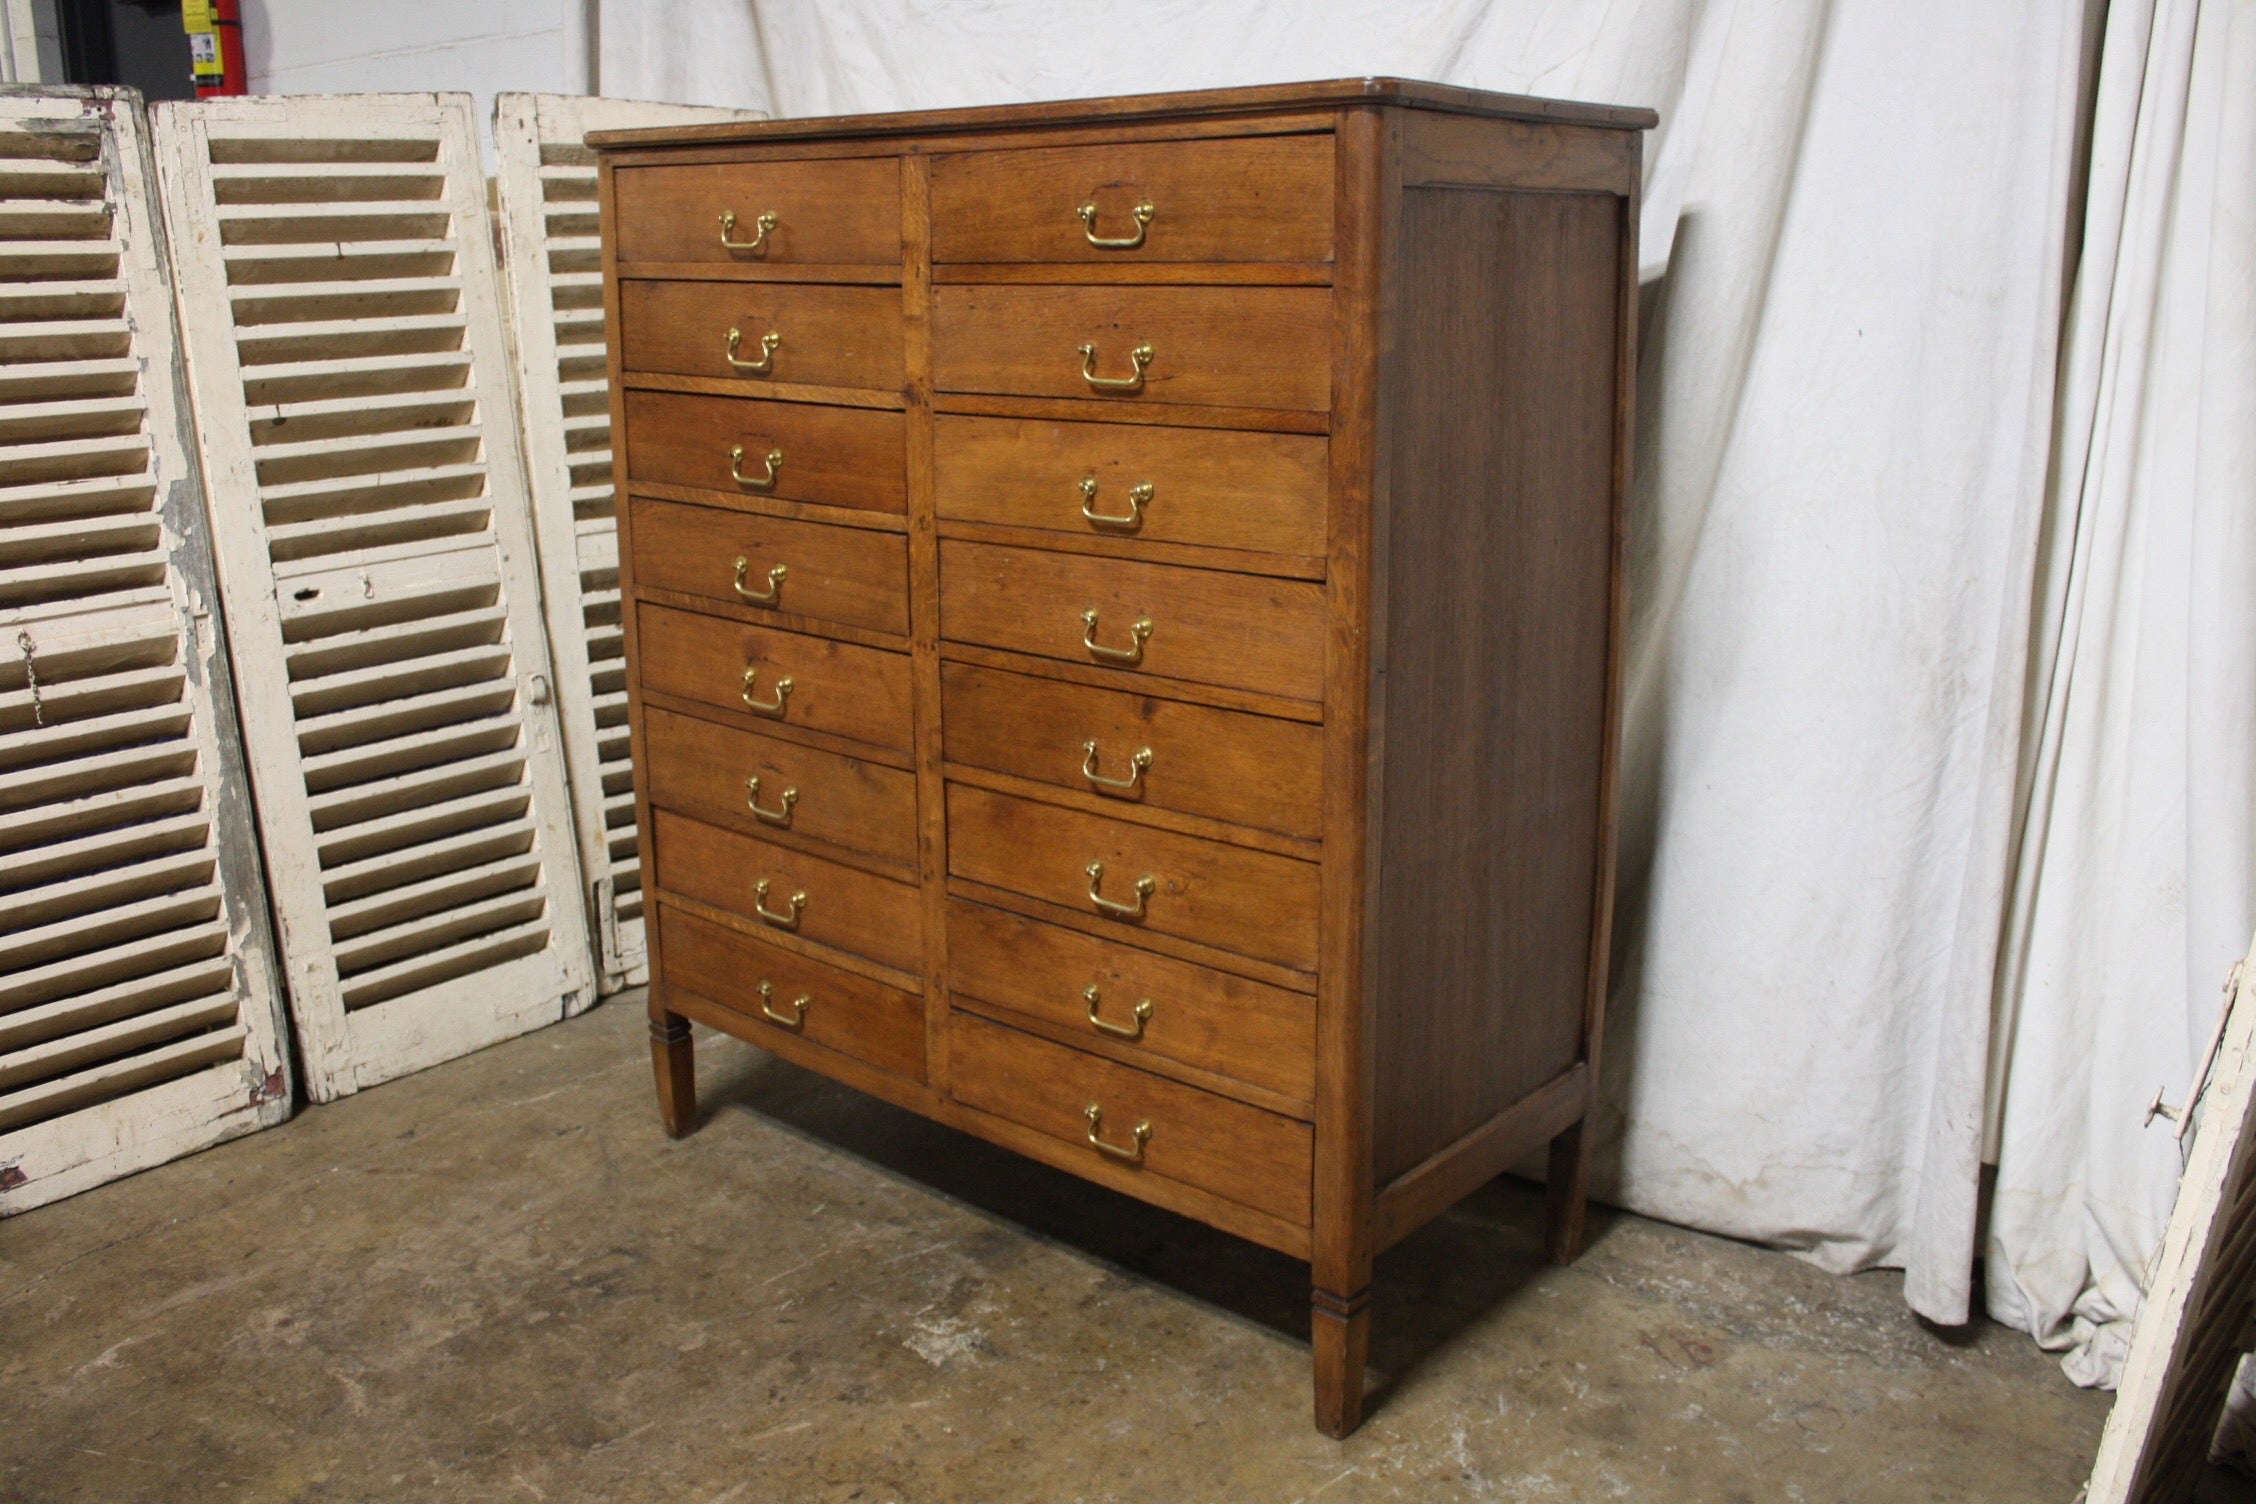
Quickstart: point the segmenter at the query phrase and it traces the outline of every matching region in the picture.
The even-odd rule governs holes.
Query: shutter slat
[[[586,921],[577,904],[549,901],[581,890],[553,709],[523,692],[531,675],[549,676],[526,497],[478,153],[463,96],[221,99],[160,107],[167,209],[181,254],[182,306],[238,674],[289,690],[247,729],[277,910],[284,918],[310,1096],[323,1101],[574,1011],[593,991]],[[506,967],[507,989],[464,984]],[[382,1027],[354,1014],[382,1002]]]

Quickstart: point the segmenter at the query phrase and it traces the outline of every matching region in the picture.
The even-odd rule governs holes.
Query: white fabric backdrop
[[[600,73],[606,93],[822,114],[1094,95],[1372,73],[1657,107],[1663,124],[1648,141],[1643,333],[1618,978],[1609,1035],[1605,1196],[1636,1211],[1802,1251],[1834,1270],[1901,1264],[1913,1307],[1944,1323],[1968,1316],[1999,945],[2014,853],[2030,651],[2031,590],[2045,505],[2069,227],[2077,216],[2079,91],[2093,52],[2086,0],[1909,7],[1891,0],[1242,0],[603,0]],[[2004,1111],[2009,1190],[2031,1189],[2055,1215],[1993,1249],[2012,1272],[2001,1313],[2051,1337],[2092,1264],[2056,1144],[2063,1112],[2084,1129],[2089,1156],[2134,1169],[2151,1211],[2154,1155],[2108,1101],[2094,1115],[2066,1055],[2052,1068],[2016,1065]],[[2138,973],[2115,1004],[2127,1020],[2159,995],[2180,1013],[2177,979]],[[2019,1059],[2046,1053],[2026,1008],[1996,1038]],[[2215,897],[2247,933],[2246,886]],[[2072,919],[2091,895],[2047,882]],[[2033,1268],[2070,1253],[2040,1298]]]
[[[2182,1104],[2256,910],[2256,473],[2256,9],[2242,0],[2116,0],[2109,13],[2095,120],[2085,244],[2062,369],[2059,438],[2048,510],[2030,713],[2028,802],[2001,993],[1995,1196],[1988,1243],[1992,1310],[2055,1345],[2073,1347],[2068,1370],[2084,1380],[2110,1380],[2125,1351],[2145,1268],[2167,1222],[2180,1161],[2170,1134],[2129,1132],[2157,1088]]]

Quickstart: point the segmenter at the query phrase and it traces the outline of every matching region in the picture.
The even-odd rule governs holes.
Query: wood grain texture
[[[744,1022],[736,1032],[755,1043],[772,1044],[775,1036],[787,1034],[824,1049],[837,1051],[897,1075],[921,1081],[926,1073],[922,998],[798,953],[774,947],[671,906],[661,906],[659,923],[671,962],[669,986],[693,992],[733,1010]]]
[[[846,849],[894,866],[906,878],[916,870],[916,790],[914,778],[902,770],[654,708],[646,712],[647,776],[656,805],[786,845],[810,842]]]
[[[1177,810],[1312,839],[1321,833],[1321,731],[1313,726],[1148,696],[1076,686],[951,663],[943,671],[943,721],[949,760],[1097,795],[1131,816],[1139,807]],[[1103,778],[1130,777],[1138,752],[1151,754],[1128,791],[1101,785],[1086,776],[1088,741],[1097,742],[1096,769]]]
[[[1140,674],[1253,689],[1313,701],[1322,698],[1325,615],[1322,589],[1305,582],[943,540],[940,546],[941,630],[945,638],[1104,668],[1123,683]],[[1130,666],[1090,650],[1086,643],[1126,652],[1138,620],[1152,623],[1138,663]],[[1090,608],[1099,612],[1093,638],[1083,615]]]
[[[911,692],[907,656],[804,634],[754,626],[654,605],[642,605],[637,612],[640,630],[638,673],[646,690],[695,700],[728,713],[748,728],[805,727],[872,745],[907,750],[911,744]],[[793,684],[779,714],[764,715],[744,705],[746,670],[757,669],[752,692],[763,703],[772,703],[780,679],[789,677]]]
[[[617,174],[616,244],[621,262],[745,264],[780,268],[826,264],[899,265],[898,163],[890,157],[847,160],[713,164],[625,168]],[[765,212],[777,217],[758,251],[731,250],[723,245],[719,217],[726,210],[737,216],[730,238],[745,242],[760,234],[756,221]]]
[[[1315,966],[1318,873],[1316,865],[959,785],[947,792],[951,874],[1106,919],[1131,944],[1140,932],[1172,935],[1308,972]],[[1108,901],[1134,904],[1138,879],[1149,876],[1154,887],[1139,918],[1117,918],[1091,901],[1090,862],[1104,866],[1097,888]]]
[[[1394,494],[1419,500],[1390,514],[1384,788],[1379,905],[1375,1171],[1382,1184],[1570,1067],[1581,1054],[1598,845],[1609,631],[1620,199],[1610,195],[1406,189],[1402,196],[1400,327],[1402,401],[1386,454]]]
[[[957,901],[949,905],[950,977],[955,991],[1058,1026],[1083,1048],[1097,1048],[1149,1069],[1154,1057],[1267,1089],[1290,1102],[1304,1118],[1314,1090],[1314,1009],[1310,997],[984,906]],[[1086,987],[1099,988],[1098,1016],[1116,1027],[1135,1028],[1138,1003],[1150,1004],[1140,1035],[1127,1042],[1090,1024]]]
[[[939,157],[933,168],[933,258],[935,262],[1198,263],[1239,261],[1324,262],[1331,258],[1332,211],[1331,137],[1310,135],[987,151]],[[1089,238],[1134,238],[1138,227],[1132,211],[1147,203],[1153,210],[1137,247],[1105,249],[1091,244]],[[1086,202],[1098,207],[1092,230],[1076,211]]]
[[[658,888],[729,912],[798,940],[857,954],[906,973],[921,971],[922,944],[917,917],[918,887],[805,852],[660,810],[655,817]],[[804,894],[795,925],[771,917],[793,913],[792,896]],[[762,881],[768,885],[764,901],[756,890]]]
[[[935,466],[939,513],[942,518],[1065,533],[1114,545],[1156,542],[1310,556],[1323,553],[1327,445],[1316,437],[1176,428],[949,416],[937,422]],[[1133,526],[1090,522],[1083,508],[1105,518],[1131,517]],[[1130,492],[1148,485],[1151,495],[1139,508],[1129,506]],[[1084,480],[1098,483],[1094,500],[1083,495]]]
[[[857,528],[842,528],[734,510],[637,499],[630,504],[637,515],[635,538],[637,575],[644,588],[705,597],[726,606],[768,609],[743,592],[774,595],[773,610],[903,636],[908,630],[907,544],[900,535]],[[770,574],[777,567],[787,571],[779,580]]]
[[[1520,123],[1502,123],[1440,113],[1417,113],[1400,118],[1400,173],[1404,187],[1448,186],[1596,191],[1625,196],[1633,192],[1638,180],[1640,138],[1637,134],[1593,126],[1542,126]]]
[[[631,480],[705,489],[744,498],[800,501],[828,506],[902,514],[907,508],[905,424],[898,412],[633,390],[626,398]],[[763,476],[766,455],[779,450],[784,454],[772,486],[758,491],[738,480],[732,470]],[[738,447],[744,452],[741,466],[730,453]]]
[[[621,283],[619,339],[626,370],[710,378],[733,383],[745,395],[758,395],[763,383],[899,391],[903,380],[900,293],[893,288],[799,284],[626,281]],[[770,370],[757,374],[730,366],[729,330],[740,334],[734,354],[739,361],[769,360]],[[771,355],[763,356],[763,340],[771,334],[781,338]]]
[[[1090,1106],[1101,1109],[1095,1133],[1106,1143],[1129,1149],[1139,1123],[1150,1129],[1137,1167],[1143,1174],[1189,1184],[1288,1221],[1304,1223],[1308,1220],[1309,1130],[1305,1124],[1008,1028],[959,1011],[950,1024],[955,1099],[1066,1143],[1081,1144],[1092,1160],[1103,1152],[1088,1143]]]
[[[1250,115],[1316,107],[1389,105],[1540,122],[1589,123],[1630,130],[1653,129],[1659,117],[1649,109],[1544,99],[1385,76],[1362,76],[1329,80],[942,110],[742,122],[660,130],[593,132],[588,139],[598,146],[628,149],[643,145],[790,142],[812,138],[839,143],[866,136],[901,136],[1100,124],[1118,128],[1185,117]]]
[[[1080,399],[1111,405],[1145,402],[1323,410],[1331,400],[1327,350],[1330,292],[1308,288],[1001,286],[942,285],[934,289],[934,387],[940,391]],[[1093,386],[1084,374],[1083,343],[1094,347],[1092,372],[1103,380],[1133,377],[1132,349],[1148,345],[1154,352],[1135,391]]]

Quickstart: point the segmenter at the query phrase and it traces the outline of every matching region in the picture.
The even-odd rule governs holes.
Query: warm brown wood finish
[[[1118,100],[630,133],[600,140],[623,598],[639,813],[653,893],[652,1050],[667,1131],[695,1123],[688,1018],[1049,1164],[1310,1261],[1316,1423],[1336,1437],[1361,1422],[1374,1255],[1549,1142],[1551,1254],[1578,1249],[1590,1164],[1610,919],[1640,141],[1650,113],[1370,79]],[[741,240],[777,216],[758,250],[720,246],[722,211]]]
[[[642,588],[703,597],[728,606],[779,612],[904,636],[908,628],[907,545],[901,534],[797,521],[729,509],[634,499],[634,568]]]
[[[1329,401],[1330,293],[1310,288],[993,286],[946,285],[934,289],[934,385],[938,391],[1084,399],[1107,403],[1215,404],[1320,411]],[[1139,383],[1134,356],[1149,350]]]
[[[1104,1145],[1146,1174],[1189,1184],[1289,1221],[1307,1221],[1311,1134],[1304,1124],[961,1012],[954,1015],[950,1045],[954,1096],[968,1105],[1084,1148],[1092,1158],[1105,1157]]]
[[[646,776],[654,805],[785,844],[815,842],[857,853],[898,868],[902,877],[914,877],[916,860],[916,793],[914,776],[903,770],[664,710],[646,712]]]
[[[639,608],[639,655],[635,675],[642,692],[713,706],[748,728],[774,730],[810,729],[873,746],[907,750],[911,744],[909,660],[906,655],[647,604]],[[782,704],[772,711],[750,707],[746,696],[763,707],[776,704],[780,693]],[[779,691],[783,679],[792,681],[789,693]]]
[[[1061,532],[1131,549],[1138,543],[1167,543],[1320,558],[1325,548],[1326,445],[1309,436],[1147,426],[943,416],[935,424],[937,506],[941,519]]]
[[[900,412],[636,390],[626,393],[627,418],[636,436],[628,457],[630,480],[698,488],[733,496],[755,510],[772,501],[795,501],[897,514],[907,511],[905,421]],[[769,485],[767,455],[782,453]]]
[[[1321,699],[1325,618],[1322,588],[1305,582],[943,539],[940,549],[942,635],[949,639],[1139,674],[1258,690],[1305,700]],[[1136,663],[1107,655],[1137,648],[1137,623],[1148,623]],[[1085,618],[1090,609],[1098,613],[1093,627]]]
[[[988,1003],[1050,1028],[1067,1041],[1164,1073],[1170,1064],[1203,1073],[1196,1085],[1220,1076],[1272,1092],[1290,1112],[1306,1117],[1314,1089],[1314,1010],[1310,997],[985,906],[957,901],[948,906],[949,973],[960,999]]]
[[[936,263],[1327,262],[1331,259],[1333,175],[1329,134],[980,152],[940,157],[933,171],[933,259]],[[1130,246],[1092,244],[1092,239],[1138,241]],[[1094,205],[1093,220],[1083,220],[1082,205]]]
[[[1105,923],[1131,937],[1139,931],[1172,936],[1310,973],[1315,967],[1318,868],[1313,864],[958,784],[949,788],[950,872],[966,880],[1026,895]],[[1129,917],[1098,903],[1099,898],[1137,910]],[[1101,864],[1101,874],[1090,875],[1091,863]]]
[[[781,267],[834,264],[875,265],[897,274],[901,241],[897,160],[887,157],[818,162],[719,163],[627,169],[616,174],[616,252],[621,263],[711,263]],[[735,215],[727,237],[740,243],[759,241],[758,250],[733,249],[724,244],[720,215]],[[764,214],[774,219],[763,235],[759,221]]]
[[[917,887],[830,859],[660,811],[654,816],[660,889],[738,916],[774,939],[809,943],[859,955],[902,972],[916,973],[922,962]]]
[[[1120,807],[1130,818],[1137,809],[1173,810],[1314,840],[1321,837],[1321,731],[1312,725],[1221,710],[1188,702],[1072,685],[956,663],[943,670],[944,737],[948,761],[1092,794]]]
[[[739,385],[746,396],[762,396],[762,386],[780,384],[898,391],[903,377],[899,291],[894,288],[763,283],[625,280],[620,283],[621,318],[618,335],[625,371],[713,378]]]
[[[924,1005],[919,996],[792,951],[784,950],[670,905],[660,905],[658,923],[669,952],[670,984],[733,1010],[751,1026],[747,1037],[770,1045],[779,1031],[919,1082],[925,1078]]]

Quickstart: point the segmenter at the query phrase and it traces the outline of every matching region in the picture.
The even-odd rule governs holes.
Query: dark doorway
[[[66,80],[81,84],[124,84],[138,89],[149,99],[191,99],[195,96],[188,40],[183,28],[181,0],[58,0],[57,9]]]

